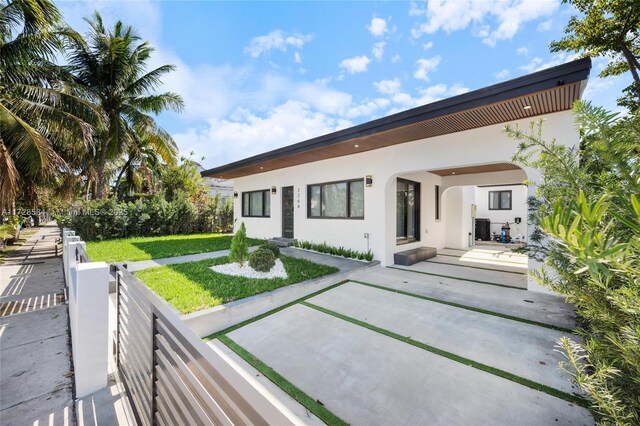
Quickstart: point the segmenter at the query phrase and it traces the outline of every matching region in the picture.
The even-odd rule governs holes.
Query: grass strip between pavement
[[[276,385],[329,426],[344,426],[349,424],[331,412],[322,404],[305,393],[283,377],[270,367],[239,345],[226,335],[220,335],[216,338],[229,348]]]
[[[298,299],[251,318],[232,326],[207,336],[202,339],[206,342],[218,338],[219,336],[227,334],[235,330],[257,321],[271,315],[276,313],[296,304],[337,287],[349,281],[350,280],[344,280],[337,283]]]
[[[430,297],[387,287],[367,282],[352,279],[351,282],[378,289],[421,299],[432,302],[446,305],[458,308],[480,313],[528,324],[542,327],[568,333],[574,333],[571,329],[566,328],[523,318],[484,309],[456,303]]]
[[[410,269],[401,268],[393,266],[387,266],[387,268],[397,270],[420,274],[440,277],[453,279],[463,281],[473,282],[483,284],[490,285],[512,289],[526,291],[526,288],[519,287],[485,281],[466,278],[434,273],[427,272]]]
[[[586,408],[590,407],[589,401],[579,396],[567,393],[559,390],[510,373],[452,353],[412,339],[393,332],[336,312],[308,302],[304,301],[300,304],[321,312],[381,334],[397,340],[460,363],[528,387]]]
[[[472,265],[466,265],[451,263],[435,261],[430,259],[422,262],[428,263],[460,267],[476,269],[489,271],[493,272],[506,273],[521,275],[528,275],[522,272],[512,271],[501,270]]]

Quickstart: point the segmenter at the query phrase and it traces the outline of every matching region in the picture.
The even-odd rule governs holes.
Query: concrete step
[[[271,244],[273,244],[280,247],[288,247],[293,246],[296,241],[295,239],[285,238],[279,237],[275,237],[267,241]]]

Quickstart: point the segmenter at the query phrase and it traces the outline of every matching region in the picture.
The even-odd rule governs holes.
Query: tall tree
[[[65,81],[69,81],[70,75],[52,61],[61,50],[63,37],[74,37],[74,32],[62,27],[61,14],[50,0],[1,0],[0,5],[0,207],[12,208],[17,194],[20,188],[31,205],[35,202],[37,186],[52,181],[66,165],[63,153],[79,148],[85,150],[91,141],[91,126],[87,123],[99,121],[98,116],[88,103],[66,90]]]
[[[602,56],[611,58],[611,62],[600,72],[601,77],[617,75],[630,71],[634,82],[626,89],[627,97],[635,98],[636,105],[640,96],[640,4],[638,0],[563,0],[563,3],[569,3],[579,11],[582,16],[573,15],[565,28],[565,37],[550,44],[551,51],[570,51],[589,56],[597,57]]]
[[[127,26],[118,21],[111,30],[107,30],[99,13],[95,12],[91,19],[86,19],[91,29],[84,39],[72,39],[69,45],[69,59],[71,70],[88,98],[102,113],[105,118],[103,125],[96,129],[95,140],[95,171],[97,178],[97,198],[104,198],[107,194],[109,178],[107,171],[107,162],[119,159],[140,141],[144,139],[165,161],[174,162],[177,155],[177,148],[171,136],[159,126],[151,115],[167,110],[180,111],[183,107],[183,101],[179,95],[169,92],[159,94],[153,93],[161,84],[161,78],[175,69],[174,65],[166,65],[147,71],[149,59],[154,49],[146,42],[140,42],[140,38],[131,26]]]

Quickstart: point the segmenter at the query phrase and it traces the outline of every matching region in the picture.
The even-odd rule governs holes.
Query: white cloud
[[[371,21],[370,25],[368,27],[369,31],[373,36],[378,37],[382,36],[386,32],[388,31],[387,24],[385,19],[374,16]]]
[[[386,94],[393,94],[399,92],[401,85],[400,81],[396,78],[392,80],[384,80],[377,82],[373,82],[374,86],[379,93]]]
[[[575,54],[563,52],[553,55],[550,60],[545,61],[539,57],[535,57],[527,64],[520,66],[519,69],[523,70],[529,73],[552,67],[574,60],[578,56]]]
[[[301,62],[301,56],[299,52],[294,52],[294,61],[295,63],[300,64]]]
[[[390,102],[388,99],[382,98],[376,98],[376,99],[365,101],[346,110],[344,115],[348,118],[369,117],[381,109],[389,106]]]
[[[363,55],[345,59],[340,62],[339,67],[344,69],[350,74],[365,72],[367,71],[370,60],[366,55]]]
[[[423,50],[425,51],[430,50],[433,46],[433,42],[429,41],[431,42],[424,43],[423,46]]]
[[[502,69],[502,70],[493,74],[494,77],[498,80],[503,80],[509,77],[510,75],[510,73],[508,69]]]
[[[307,103],[296,101],[288,101],[270,110],[264,117],[246,109],[240,108],[227,118],[209,120],[206,128],[190,128],[185,132],[172,135],[179,146],[205,156],[207,167],[232,161],[331,132],[352,125],[350,121],[344,119],[332,117],[324,113],[316,111]]]
[[[408,108],[411,108],[427,104],[446,98],[462,94],[467,92],[470,90],[461,83],[456,83],[450,86],[442,84],[433,85],[419,91],[418,96],[414,97],[407,93],[397,91],[392,94],[391,99],[397,106],[387,111],[387,114],[391,114],[402,111]]]
[[[281,30],[275,30],[265,35],[254,37],[250,42],[248,46],[244,49],[244,53],[249,54],[253,57],[258,57],[262,54],[274,50],[286,51],[289,46],[298,49],[302,48],[304,44],[312,39],[312,35],[292,34],[290,35]]]
[[[396,54],[392,56],[391,61],[393,63],[397,63],[401,61],[401,58],[399,54]]]
[[[386,44],[383,40],[374,44],[372,50],[372,54],[378,61],[382,59],[384,53],[384,49]]]
[[[556,0],[506,0],[498,1],[476,0],[459,0],[455,1],[439,0],[429,0],[424,8],[412,3],[409,10],[410,15],[422,17],[426,20],[412,30],[412,36],[417,38],[424,34],[432,34],[440,30],[450,32],[462,30],[471,26],[473,35],[481,38],[486,45],[493,46],[500,40],[510,39],[520,30],[521,26],[527,22],[551,15],[558,7],[560,2]]]
[[[429,81],[429,73],[435,70],[439,64],[441,60],[441,56],[436,56],[428,59],[420,58],[416,63],[417,68],[414,73],[414,77],[420,80]]]
[[[519,55],[527,55],[529,53],[529,49],[528,48],[523,46],[516,49],[516,53]]]
[[[540,23],[537,28],[537,31],[542,31],[540,32],[552,30],[553,25],[553,18],[549,19]]]

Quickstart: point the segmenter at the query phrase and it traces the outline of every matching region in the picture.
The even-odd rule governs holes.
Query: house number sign
[[[301,194],[299,186],[297,189],[297,208],[300,209],[301,198]]]

